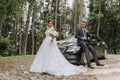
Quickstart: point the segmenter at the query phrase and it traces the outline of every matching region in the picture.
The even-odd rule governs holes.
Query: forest
[[[7,56],[20,55],[24,55],[28,54],[32,55],[36,54],[36,53],[42,42],[45,36],[45,31],[47,27],[47,21],[50,19],[54,20],[54,25],[55,29],[59,32],[59,36],[57,40],[61,40],[66,38],[67,37],[75,34],[77,28],[80,28],[81,22],[83,20],[87,21],[87,27],[90,32],[91,33],[96,35],[100,37],[107,43],[108,47],[109,53],[118,54],[120,53],[120,0],[0,0],[0,56]],[[89,10],[89,13],[86,11],[86,6]],[[72,1],[72,4],[69,4],[68,1]],[[88,17],[86,17],[85,13],[88,13]],[[84,4],[86,3],[88,4],[87,6]]]

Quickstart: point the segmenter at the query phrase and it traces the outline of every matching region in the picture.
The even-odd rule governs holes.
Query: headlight
[[[100,46],[100,43],[97,43],[98,46]]]
[[[105,42],[102,42],[102,44],[105,44]]]
[[[68,52],[72,52],[76,53],[80,48],[79,46],[70,46],[67,51]]]

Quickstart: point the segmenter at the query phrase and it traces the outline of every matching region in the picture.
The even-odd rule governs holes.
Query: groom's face
[[[86,28],[86,23],[84,22],[81,23],[82,27],[82,28]]]

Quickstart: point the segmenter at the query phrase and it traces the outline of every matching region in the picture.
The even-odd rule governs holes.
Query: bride
[[[81,72],[86,72],[86,69],[82,67],[84,66],[77,66],[73,65],[67,61],[58,48],[56,38],[54,37],[58,36],[58,34],[55,30],[53,26],[53,24],[52,20],[49,20],[48,22],[48,26],[46,32],[45,31],[46,37],[43,41],[40,48],[39,49],[31,66],[30,69],[31,73],[32,72],[47,73],[52,75],[61,76],[68,76],[83,73]]]

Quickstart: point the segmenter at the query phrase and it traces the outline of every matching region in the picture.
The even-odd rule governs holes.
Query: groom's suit
[[[99,64],[99,62],[95,51],[89,40],[90,34],[87,32],[86,32],[81,28],[77,30],[76,33],[75,38],[76,36],[78,45],[80,45],[85,53],[86,59],[87,59],[87,63],[90,67],[91,65],[89,54],[89,50],[91,52],[93,56],[96,63],[97,64]],[[82,37],[85,37],[83,36],[87,37],[87,40],[82,40]]]

